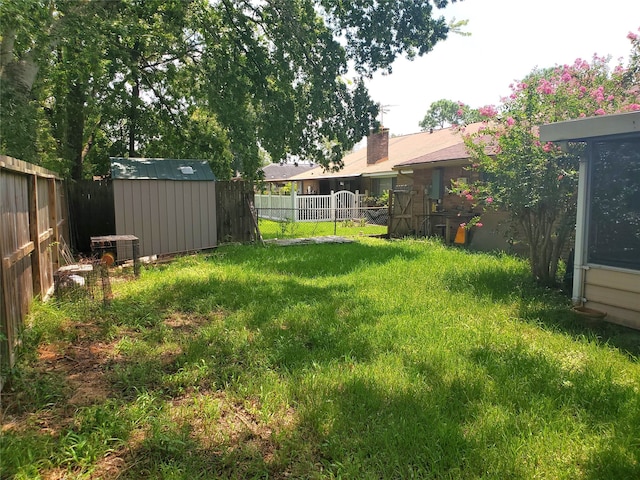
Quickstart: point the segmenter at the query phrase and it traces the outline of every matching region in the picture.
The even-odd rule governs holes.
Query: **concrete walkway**
[[[355,241],[354,239],[340,236],[322,236],[320,237],[299,238],[287,239],[271,239],[263,241],[266,244],[273,244],[283,246],[298,245],[313,244],[336,243],[351,243]]]

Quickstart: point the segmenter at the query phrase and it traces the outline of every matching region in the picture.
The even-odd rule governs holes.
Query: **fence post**
[[[58,226],[57,203],[57,195],[56,180],[52,178],[53,179],[48,179],[48,197],[49,219],[49,227],[53,229],[53,238],[52,242],[55,242],[55,248],[51,248],[52,262],[54,273],[60,266],[59,256],[60,244],[59,246],[60,238],[60,234]]]
[[[297,221],[297,213],[296,209],[297,199],[297,187],[296,182],[291,182],[291,208],[292,210],[291,219],[293,222]]]
[[[337,217],[336,214],[336,196],[334,191],[332,190],[330,194],[330,202],[331,220],[335,221]]]

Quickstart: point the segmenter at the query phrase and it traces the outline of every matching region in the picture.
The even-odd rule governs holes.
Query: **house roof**
[[[410,162],[444,150],[448,150],[447,155],[452,155],[458,151],[452,147],[461,147],[464,151],[464,155],[456,158],[468,158],[463,143],[462,134],[457,126],[444,129],[417,133],[389,138],[389,152],[388,159],[374,164],[367,164],[367,150],[364,148],[348,154],[343,159],[344,167],[336,172],[326,171],[320,166],[306,172],[290,178],[290,180],[301,180],[339,178],[363,176],[376,176],[386,173],[390,176],[398,174],[392,169],[396,166],[414,164]],[[475,123],[465,127],[465,133],[473,133],[478,131],[482,123]]]
[[[468,161],[470,157],[469,153],[461,137],[460,142],[448,147],[435,151],[426,154],[403,163],[398,164],[393,167],[398,169],[403,167],[428,166],[436,162],[453,161]],[[477,141],[483,141],[487,143],[484,147],[484,152],[488,155],[495,155],[497,150],[496,146],[491,144],[491,138],[487,136],[481,136]],[[474,124],[473,131],[477,132],[481,124]],[[471,133],[469,130],[465,133]]]
[[[264,175],[264,180],[270,182],[280,182],[287,181],[292,177],[315,168],[315,165],[307,163],[286,163],[282,164],[278,163],[272,163],[262,168]]]
[[[207,161],[203,160],[166,159],[162,158],[126,158],[115,157],[110,158],[111,164],[111,175],[113,179],[136,180],[164,180],[187,181],[214,181],[216,179]]]
[[[464,144],[460,143],[443,149],[432,152],[426,154],[407,161],[403,163],[395,164],[396,168],[400,167],[413,166],[421,164],[426,164],[436,162],[452,160],[467,159],[469,158],[469,154]]]

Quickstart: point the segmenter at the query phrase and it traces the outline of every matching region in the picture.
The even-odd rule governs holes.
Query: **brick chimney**
[[[389,156],[388,150],[389,150],[389,128],[382,128],[371,132],[367,138],[367,164],[374,164],[381,161],[387,160]]]

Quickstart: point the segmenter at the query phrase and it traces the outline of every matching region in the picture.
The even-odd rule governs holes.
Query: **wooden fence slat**
[[[215,194],[216,192],[216,203],[215,208],[218,243],[237,242],[245,243],[256,240],[256,235],[251,212],[247,203],[247,195],[253,204],[253,189],[244,182],[234,181],[221,181],[216,183]]]
[[[40,253],[41,255],[40,245],[38,241],[39,233],[39,220],[37,176],[31,176],[29,183],[29,198],[28,202],[29,208],[28,216],[29,226],[29,236],[31,241],[37,243],[36,248],[33,249],[31,260],[32,260],[32,273],[33,291],[41,295],[43,288],[42,281],[41,262]]]
[[[54,267],[58,267],[55,249],[48,248],[53,244],[68,235],[68,222],[63,189],[55,188],[58,181],[62,186],[62,180],[53,172],[17,159],[0,155],[0,298],[0,372],[6,372],[5,368],[14,366],[15,351],[24,319],[35,295],[44,295],[52,286]],[[0,391],[5,380],[0,374]]]

